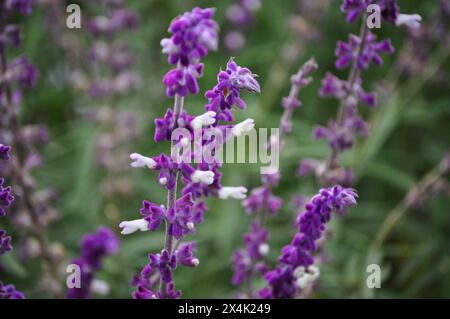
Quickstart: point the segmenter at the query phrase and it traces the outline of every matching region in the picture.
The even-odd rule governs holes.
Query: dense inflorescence
[[[329,222],[334,212],[338,213],[342,213],[350,207],[356,204],[357,193],[352,189],[344,188],[338,185],[333,187],[320,190],[319,194],[315,195],[305,206],[305,211],[299,214],[296,221],[298,231],[293,238],[290,244],[284,247],[278,260],[278,264],[275,269],[266,272],[265,276],[268,286],[262,289],[259,293],[261,298],[276,298],[285,299],[294,298],[299,291],[308,284],[316,279],[319,274],[318,268],[314,266],[314,254],[317,249],[317,242],[322,236],[325,229],[325,225]]]
[[[184,96],[198,93],[197,79],[202,75],[203,67],[202,58],[206,57],[209,51],[217,49],[217,24],[213,19],[214,9],[196,8],[175,18],[168,29],[172,36],[161,41],[162,52],[168,54],[169,63],[177,66],[164,76],[163,83],[166,87],[167,96],[174,99],[174,109],[168,109],[164,117],[155,120],[154,142],[171,141],[171,153],[152,157],[147,157],[137,153],[131,154],[132,166],[151,169],[158,172],[158,183],[168,191],[167,205],[160,205],[144,200],[140,212],[143,219],[121,222],[122,234],[129,234],[139,230],[144,231],[148,230],[155,231],[165,223],[165,244],[160,253],[149,253],[149,262],[140,273],[134,276],[131,284],[136,287],[133,298],[178,298],[182,293],[176,289],[173,279],[173,272],[178,266],[195,267],[200,263],[195,256],[195,242],[182,242],[186,236],[194,234],[198,224],[202,223],[207,209],[204,201],[206,197],[213,196],[223,199],[231,198],[244,199],[247,189],[241,186],[233,187],[222,185],[220,170],[222,163],[215,153],[228,139],[240,136],[254,127],[254,121],[249,119],[235,125],[231,125],[234,119],[232,112],[234,108],[245,109],[246,105],[241,96],[241,91],[259,92],[260,88],[255,75],[247,68],[239,66],[234,60],[230,59],[225,70],[218,72],[217,85],[204,94],[208,101],[205,107],[206,112],[198,116],[189,115],[183,108]],[[194,152],[186,151],[182,147],[192,144],[203,147],[198,149],[194,146]],[[208,148],[213,150],[209,155],[201,150]],[[177,156],[179,148],[183,149],[181,157]],[[193,140],[196,134],[200,134],[200,140]],[[181,196],[177,195],[180,188]],[[179,187],[179,181],[184,187]]]
[[[404,25],[415,28],[420,25],[420,16],[400,14],[396,0],[344,0],[341,9],[346,15],[346,21],[351,24],[361,17],[362,23],[361,30],[359,35],[350,34],[347,42],[338,41],[335,52],[337,59],[335,65],[338,70],[349,69],[348,79],[344,80],[328,72],[322,82],[322,86],[319,93],[322,98],[335,98],[341,103],[336,120],[329,120],[328,126],[317,126],[314,130],[314,138],[327,140],[331,151],[331,156],[324,162],[310,158],[302,160],[298,171],[301,177],[312,172],[319,178],[322,184],[328,185],[336,183],[347,185],[352,184],[353,174],[350,168],[342,167],[339,162],[340,155],[352,148],[356,136],[366,137],[369,133],[369,126],[359,114],[358,107],[361,103],[373,109],[377,104],[376,93],[368,92],[364,89],[361,75],[362,71],[366,71],[373,65],[379,66],[383,64],[382,54],[392,54],[394,49],[389,38],[378,41],[377,36],[370,31],[367,25],[367,7],[371,4],[379,5],[382,21],[398,25]]]
[[[264,261],[264,257],[269,252],[268,237],[268,229],[266,229],[264,223],[266,214],[273,216],[277,214],[283,203],[282,198],[273,194],[273,189],[277,187],[280,180],[281,175],[279,171],[269,174],[261,174],[263,186],[253,189],[249,197],[244,200],[243,205],[248,214],[253,214],[255,217],[250,226],[250,231],[244,237],[245,249],[240,249],[236,251],[233,257],[233,262],[234,274],[232,280],[233,285],[242,285],[245,283],[248,288],[246,292],[238,294],[243,297],[254,297],[252,281],[256,275],[263,274],[267,270],[267,266]],[[300,107],[302,104],[298,97],[300,90],[308,85],[312,79],[310,76],[317,68],[317,64],[313,58],[304,64],[295,75],[291,76],[291,88],[288,96],[283,99],[281,104],[284,110],[280,120],[279,127],[280,134],[271,136],[267,147],[273,152],[279,152],[284,144],[284,136],[290,132],[292,128],[292,118],[294,110]]]
[[[88,234],[83,237],[80,244],[81,251],[80,256],[72,261],[72,264],[78,265],[80,269],[80,286],[68,290],[67,294],[67,298],[72,299],[87,299],[91,297],[92,292],[96,291],[96,286],[108,287],[107,283],[95,279],[95,274],[101,270],[104,258],[110,256],[115,255],[119,249],[119,241],[116,235],[108,228],[104,227],[100,227],[96,233]],[[103,288],[102,294],[107,293],[108,288]]]

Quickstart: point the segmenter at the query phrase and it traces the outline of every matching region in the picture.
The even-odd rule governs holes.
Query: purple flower
[[[194,65],[198,63],[200,59],[206,56],[209,50],[217,50],[218,37],[217,33],[218,27],[217,23],[213,19],[214,13],[214,9],[210,8],[204,9],[196,7],[191,12],[187,12],[175,18],[171,23],[168,31],[173,35],[169,38],[164,39],[160,42],[163,48],[162,52],[168,54],[168,60],[170,64],[175,65],[179,63],[183,66]]]
[[[251,258],[257,260],[262,259],[268,252],[267,239],[268,241],[268,231],[260,226],[257,222],[253,222],[250,226],[250,232],[244,236],[244,241],[248,255]]]
[[[192,208],[194,204],[191,193],[184,195],[176,201],[175,207],[168,210],[166,216],[169,223],[169,227],[168,231],[170,235],[175,237],[175,238],[179,239],[186,234],[193,232],[195,225],[193,221]]]
[[[362,50],[360,50],[361,44],[361,40],[358,36],[351,34],[349,36],[349,40],[347,43],[340,41],[338,41],[335,53],[338,58],[336,62],[336,68],[343,69],[347,67],[356,60],[356,66],[360,69],[367,69],[370,63],[373,63],[377,65],[382,65],[383,61],[380,55],[382,53],[393,53],[394,49],[391,43],[390,39],[383,40],[379,42],[376,42],[376,36],[369,32],[366,37],[366,42]]]
[[[370,107],[376,107],[377,103],[375,93],[371,92],[366,92],[362,87],[362,81],[360,77],[357,77],[353,85],[353,88],[350,88],[347,82],[342,80],[338,78],[334,75],[328,72],[325,77],[322,81],[322,85],[319,92],[320,96],[324,98],[329,97],[333,97],[339,100],[345,100],[350,93],[353,92],[357,101],[362,103]]]
[[[8,160],[10,159],[10,155],[11,147],[8,145],[6,145],[0,144],[0,159],[3,160]]]
[[[289,265],[282,267],[277,267],[273,270],[266,273],[265,278],[267,282],[270,287],[265,287],[259,292],[259,296],[264,299],[288,299],[293,298],[298,289],[296,285],[296,278],[294,275],[294,270]]]
[[[15,289],[14,285],[10,284],[5,285],[4,283],[0,281],[0,300],[3,299],[25,299],[25,297],[23,293]]]
[[[172,271],[176,268],[177,264],[177,260],[175,255],[170,256],[169,252],[165,249],[161,251],[161,254],[149,254],[149,258],[150,262],[149,265],[153,268],[158,270],[161,276],[161,279],[166,283],[170,283],[172,280]]]
[[[342,5],[341,6],[341,11],[345,13],[346,13],[346,19],[347,23],[352,23],[358,19],[361,14],[365,11],[370,0],[344,0]]]
[[[6,0],[4,6],[5,4],[6,9],[11,10],[15,10],[24,15],[30,15],[32,11],[32,0]]]
[[[178,117],[177,123],[175,123],[176,120],[173,111],[169,108],[163,118],[157,118],[155,121],[155,131],[154,138],[155,142],[160,142],[164,140],[171,141],[172,133],[175,128],[186,128],[190,129],[189,124],[193,119],[194,117],[190,115],[183,111]]]
[[[0,217],[6,215],[6,213],[5,208],[9,207],[12,203],[14,201],[14,197],[12,194],[11,186],[3,187],[4,182],[4,178],[0,178]]]
[[[107,16],[100,16],[93,18],[88,21],[88,29],[92,35],[96,37],[105,36],[111,36],[116,33],[122,30],[127,29],[131,29],[135,28],[138,24],[138,20],[136,15],[133,11],[123,8],[110,11]]]
[[[231,112],[232,107],[236,106],[241,109],[245,109],[246,103],[240,98],[240,91],[244,90],[260,93],[260,88],[259,84],[256,80],[256,75],[251,72],[248,68],[238,66],[233,59],[229,59],[226,70],[219,72],[217,77],[218,83],[214,88],[206,92],[205,96],[209,101],[205,108],[207,110],[216,112],[216,119],[228,122],[234,121]]]
[[[267,272],[265,276],[268,286],[260,291],[260,297],[265,298],[294,298],[299,288],[296,282],[295,270],[299,267],[303,267],[306,269],[314,263],[313,253],[317,250],[316,242],[322,235],[325,229],[325,225],[330,221],[332,212],[341,213],[345,212],[348,207],[356,205],[356,201],[357,195],[355,190],[342,187],[338,185],[333,187],[320,190],[319,194],[315,195],[305,206],[305,210],[298,215],[296,223],[298,228],[298,232],[294,237],[291,243],[283,248],[277,267],[272,271]]]
[[[278,212],[281,207],[283,202],[281,198],[277,196],[272,194],[270,190],[267,186],[261,186],[261,187],[253,189],[250,195],[243,201],[243,205],[245,208],[247,213],[253,213],[260,212],[266,209],[270,213],[268,214],[274,215]]]
[[[103,227],[99,227],[96,233],[88,234],[83,237],[81,241],[81,256],[73,260],[73,263],[79,265],[81,272],[81,288],[70,288],[67,293],[67,298],[72,299],[86,299],[90,297],[91,293],[90,289],[92,281],[95,276],[95,272],[98,272],[102,266],[102,262],[105,257],[115,255],[119,249],[119,241],[116,235],[109,228]]]
[[[0,255],[2,255],[6,253],[7,252],[11,251],[13,247],[12,248],[11,241],[11,237],[6,235],[6,231],[0,229]]]
[[[142,208],[140,210],[141,215],[145,217],[144,218],[148,223],[148,229],[153,231],[159,228],[159,227],[162,223],[165,217],[165,208],[154,204],[148,201],[144,200]]]
[[[6,25],[4,29],[2,34],[0,34],[0,44],[4,45],[5,46],[12,46],[16,48],[20,47],[21,43],[21,32],[20,28],[16,25]]]
[[[178,164],[173,161],[172,158],[162,153],[160,156],[152,158],[156,163],[155,170],[159,171],[159,181],[158,179],[159,184],[165,187],[169,190],[173,189],[175,185],[176,174],[178,168]]]
[[[89,264],[93,268],[91,269],[97,270],[101,268],[101,262],[104,257],[113,255],[117,253],[119,249],[119,241],[116,235],[108,228],[104,227],[100,227],[96,233],[90,234],[84,236],[81,242],[81,247],[82,251],[81,258]]]
[[[163,79],[163,83],[166,88],[166,93],[168,97],[172,97],[177,94],[181,96],[185,96],[189,93],[193,94],[197,94],[199,89],[197,81],[197,78],[200,78],[203,74],[203,63],[196,63],[198,64],[191,65],[181,68],[176,68],[171,70],[167,72]]]
[[[189,267],[193,267],[198,266],[199,262],[199,260],[194,256],[195,248],[195,242],[188,242],[180,245],[180,246],[174,253],[175,256],[178,264]]]

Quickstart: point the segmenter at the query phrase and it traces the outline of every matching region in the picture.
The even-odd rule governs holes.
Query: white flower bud
[[[144,219],[139,219],[135,220],[129,221],[124,221],[119,224],[119,226],[122,230],[121,229],[121,234],[126,235],[133,233],[139,230],[142,231],[147,231],[148,229],[148,222]]]
[[[192,261],[191,261],[194,266],[194,267],[199,265],[200,261],[199,263],[199,259],[195,258],[193,258]]]
[[[213,111],[209,111],[205,113],[194,118],[191,122],[191,124],[194,130],[202,128],[204,126],[208,126],[214,124],[216,120],[215,118],[216,114],[217,113]]]
[[[258,252],[263,256],[265,256],[269,253],[270,249],[269,245],[267,243],[264,243],[260,244],[258,248]]]
[[[186,225],[189,230],[193,230],[194,228],[194,223],[192,222],[188,222]]]
[[[226,199],[231,198],[238,199],[242,199],[246,198],[247,189],[244,187],[241,186],[237,187],[223,187],[219,190],[218,195],[220,199]]]
[[[159,179],[159,183],[162,185],[166,185],[168,181],[166,177],[163,177]]]
[[[398,14],[395,23],[398,26],[405,25],[410,28],[420,28],[421,24],[422,18],[419,14]]]
[[[196,170],[191,176],[191,178],[192,182],[196,183],[200,183],[208,185],[211,185],[214,181],[214,172],[210,171],[208,171]]]
[[[146,167],[150,169],[151,169],[155,168],[156,164],[156,162],[151,158],[143,156],[140,154],[136,153],[132,153],[131,155],[130,153],[130,157],[133,161],[131,164],[131,166],[135,168]]]
[[[313,265],[308,267],[308,273],[310,274],[311,278],[312,281],[316,281],[319,277],[320,275],[320,271],[318,267]]]
[[[110,290],[110,286],[109,285],[106,281],[98,279],[93,279],[90,288],[92,292],[99,295],[104,296],[108,294]]]
[[[162,52],[163,54],[167,54],[176,53],[178,50],[176,44],[175,46],[172,40],[168,38],[165,38],[160,41],[160,43],[162,48]]]
[[[255,124],[253,119],[249,118],[235,125],[232,129],[232,134],[236,137],[238,137],[254,129]]]

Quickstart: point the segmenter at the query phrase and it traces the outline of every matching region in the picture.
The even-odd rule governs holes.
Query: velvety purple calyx
[[[172,160],[172,158],[164,154],[162,154],[156,157],[153,157],[153,159],[156,163],[155,170],[159,172],[158,180],[159,184],[169,190],[173,189],[175,186],[176,176],[179,166],[179,165]]]
[[[357,194],[354,189],[344,188],[338,185],[333,187],[320,190],[305,206],[305,210],[298,215],[296,223],[298,228],[298,233],[295,235],[290,244],[283,247],[281,254],[279,258],[277,267],[272,271],[267,272],[265,276],[268,286],[260,291],[260,296],[266,298],[294,298],[299,289],[296,284],[296,279],[294,272],[297,268],[301,266],[306,268],[314,264],[314,253],[317,249],[316,242],[322,235],[325,229],[325,225],[330,221],[332,212],[343,213],[350,207],[356,205]]]
[[[177,17],[171,22],[168,30],[172,35],[170,38],[161,40],[161,44],[163,48],[163,53],[168,54],[168,59],[169,63],[174,65],[179,63],[183,66],[186,66],[198,63],[200,59],[206,56],[209,50],[216,50],[218,41],[218,24],[213,20],[214,14],[214,9],[210,8],[204,9],[196,7],[191,11]]]
[[[20,13],[24,15],[30,15],[32,11],[32,0],[5,0],[3,4],[0,4],[0,8],[4,5],[6,10],[15,10]]]
[[[181,265],[189,267],[194,267],[198,265],[199,264],[199,260],[194,256],[195,248],[195,242],[189,242],[181,244],[179,248],[175,250],[174,255],[176,256],[177,262],[180,266]]]
[[[329,97],[333,97],[339,100],[346,100],[347,97],[352,96],[359,102],[364,104],[370,107],[376,107],[377,103],[376,94],[372,92],[366,92],[362,87],[362,81],[360,77],[357,77],[352,87],[345,81],[338,78],[331,73],[327,73],[325,77],[322,81],[322,85],[319,93],[321,97],[325,98]]]
[[[0,300],[3,299],[25,299],[25,295],[21,292],[17,290],[16,289],[14,285],[10,284],[2,284],[4,283],[0,281]]]
[[[320,126],[316,126],[314,130],[314,137],[317,139],[326,139],[329,144],[331,149],[337,152],[342,152],[352,147],[354,142],[354,134],[357,134],[365,138],[368,134],[368,125],[360,116],[354,115],[346,118],[342,126],[338,126],[334,121],[330,121],[327,127]]]
[[[282,199],[276,195],[272,194],[270,188],[266,186],[263,186],[252,190],[251,194],[243,201],[243,205],[245,208],[247,213],[253,213],[260,212],[266,209],[271,215],[275,215],[278,212],[282,205]]]
[[[167,219],[169,223],[168,233],[178,239],[185,235],[194,231],[195,224],[193,220],[192,208],[194,204],[191,194],[185,194],[175,202],[175,207],[171,208],[167,211]]]
[[[160,142],[165,140],[167,141],[171,141],[172,135],[173,130],[177,128],[186,128],[192,130],[189,124],[193,119],[194,117],[188,114],[184,110],[180,115],[179,113],[178,119],[176,119],[172,109],[169,108],[163,118],[157,118],[155,121],[155,131],[154,138],[155,142]]]
[[[241,109],[246,109],[246,104],[240,95],[240,91],[243,90],[259,93],[260,91],[260,86],[256,79],[257,75],[253,74],[248,68],[238,66],[234,60],[230,58],[225,71],[220,71],[217,77],[217,85],[212,89],[206,92],[205,96],[208,100],[208,104],[204,106],[206,110],[216,112],[216,119],[228,122],[233,121],[233,116],[230,111],[235,106]]]
[[[6,211],[5,209],[11,205],[14,200],[14,196],[13,196],[11,187],[10,186],[4,187],[4,179],[0,177],[0,217],[6,215]]]
[[[6,231],[0,229],[0,255],[2,255],[12,250],[13,248],[11,244],[11,237],[6,235]]]
[[[0,159],[4,160],[8,160],[10,159],[10,155],[11,147],[8,145],[6,145],[0,144]]]
[[[115,255],[119,249],[119,240],[111,229],[104,227],[99,227],[96,233],[88,234],[83,237],[80,244],[81,248],[80,256],[72,261],[72,263],[77,264],[81,270],[81,289],[74,288],[68,289],[67,298],[72,299],[85,299],[90,298],[91,294],[90,288],[96,272],[102,268],[102,262],[105,257]]]

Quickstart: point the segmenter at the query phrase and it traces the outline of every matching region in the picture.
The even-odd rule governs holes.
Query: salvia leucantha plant
[[[322,98],[332,97],[340,103],[336,118],[314,129],[314,138],[327,140],[330,150],[328,158],[303,158],[298,169],[299,176],[314,173],[321,188],[312,195],[296,197],[294,227],[287,237],[291,240],[278,252],[269,254],[270,241],[276,234],[270,233],[269,220],[277,217],[288,199],[281,195],[280,182],[287,176],[286,168],[270,173],[261,173],[261,185],[247,194],[247,187],[224,185],[222,177],[224,163],[214,154],[230,140],[250,133],[256,124],[251,118],[235,124],[235,112],[246,110],[246,94],[261,92],[257,76],[248,68],[240,65],[241,57],[221,61],[224,69],[218,70],[217,82],[210,90],[200,89],[207,56],[218,49],[218,27],[215,10],[196,8],[175,18],[169,25],[169,37],[161,41],[162,53],[167,55],[170,68],[162,79],[168,101],[172,104],[154,123],[154,140],[161,147],[167,146],[167,152],[159,154],[128,154],[125,144],[136,137],[133,116],[119,109],[122,100],[139,82],[133,70],[135,60],[121,34],[137,26],[136,14],[127,9],[123,0],[102,0],[98,16],[84,20],[91,47],[85,52],[90,62],[85,74],[78,73],[74,80],[84,88],[84,99],[94,104],[87,115],[102,127],[95,139],[97,162],[109,177],[103,185],[103,196],[114,199],[117,193],[133,193],[127,176],[122,175],[123,155],[131,157],[131,167],[153,171],[147,173],[156,179],[154,184],[167,192],[167,201],[163,203],[143,200],[139,218],[119,223],[122,235],[150,231],[160,234],[161,246],[148,254],[148,261],[135,276],[130,276],[133,299],[166,299],[182,297],[175,272],[181,267],[202,267],[195,249],[203,250],[203,242],[194,242],[199,224],[209,222],[207,201],[214,198],[242,200],[242,205],[251,219],[243,244],[230,259],[234,272],[232,279],[238,298],[280,298],[284,299],[308,297],[317,286],[321,264],[327,261],[321,255],[328,241],[329,224],[334,215],[341,216],[357,204],[358,196],[366,197],[349,186],[354,184],[353,174],[359,172],[346,161],[345,153],[351,149],[358,136],[369,137],[371,126],[363,117],[362,105],[374,108],[380,102],[365,78],[374,66],[383,64],[384,55],[393,53],[394,49],[389,39],[377,39],[376,31],[368,27],[368,5],[375,4],[381,9],[382,23],[407,26],[417,32],[421,16],[401,14],[396,0],[344,0],[341,7],[348,23],[362,22],[358,35],[350,35],[347,42],[338,41],[336,50],[338,74],[348,73],[345,79],[327,71],[319,93]],[[38,191],[33,178],[33,169],[39,166],[41,160],[36,143],[47,139],[47,134],[42,126],[22,124],[21,92],[36,82],[37,72],[24,55],[15,57],[14,47],[21,46],[20,28],[10,23],[18,16],[31,14],[31,0],[0,0],[0,225],[0,264],[4,254],[17,249],[21,258],[42,258],[41,289],[49,295],[62,296],[58,271],[63,255],[62,247],[47,240],[48,224],[57,216],[50,204],[55,195],[52,191]],[[102,279],[105,259],[119,252],[119,241],[113,230],[100,226],[95,232],[87,234],[80,240],[78,256],[70,262],[81,269],[81,288],[68,288],[66,298],[89,298],[108,295],[111,282]],[[422,207],[424,203],[439,194],[449,194],[449,185],[444,178],[449,172],[450,163],[448,155],[437,166],[411,187],[404,198],[386,217],[379,228],[367,257],[373,261],[377,257],[381,246],[408,211]],[[279,135],[271,135],[265,145],[267,151],[282,152],[293,128],[296,113],[302,105],[300,95],[311,82],[318,65],[314,59],[310,59],[292,76],[289,94],[280,102],[283,110],[278,126]],[[24,298],[22,284],[0,276],[0,298]],[[259,1],[234,1],[240,6],[231,17],[244,23],[251,22]],[[185,99],[192,98],[205,90],[204,113],[199,115],[186,108]],[[296,64],[301,51],[297,48],[285,70]],[[235,50],[244,43],[235,37],[231,43]],[[203,153],[202,149],[213,150],[211,154]],[[0,266],[0,274],[9,270]]]
[[[59,266],[64,254],[63,247],[58,243],[49,241],[46,234],[48,225],[58,217],[57,211],[51,205],[56,196],[55,192],[50,189],[38,190],[32,174],[33,170],[41,164],[42,159],[35,144],[47,141],[47,132],[44,127],[36,124],[23,124],[21,117],[22,91],[35,85],[38,72],[25,55],[12,56],[15,49],[20,47],[22,42],[22,31],[19,25],[10,23],[10,18],[16,14],[27,16],[32,13],[32,0],[22,1],[0,1],[0,136],[2,160],[0,164],[1,180],[1,215],[5,216],[7,206],[11,222],[21,236],[21,240],[19,252],[24,259],[41,258],[42,262],[40,281],[40,289],[54,296],[58,296],[62,292],[59,275]],[[20,297],[24,295],[15,292],[13,286],[6,286],[2,284],[0,290],[1,297]],[[2,229],[1,236],[1,253],[11,250],[10,239]],[[13,186],[14,196],[10,187],[4,186],[6,177]]]
[[[210,145],[221,145],[225,140],[220,141],[207,135],[206,129],[226,131],[225,139],[238,137],[254,127],[254,121],[249,119],[234,125],[233,108],[246,109],[246,104],[241,95],[242,91],[259,93],[260,87],[253,74],[249,69],[239,66],[232,58],[228,62],[225,70],[219,71],[216,85],[205,93],[207,101],[204,107],[207,112],[198,116],[191,115],[184,108],[184,99],[199,92],[198,79],[202,76],[204,67],[202,60],[210,51],[218,49],[218,26],[214,19],[214,9],[194,8],[191,12],[187,12],[175,18],[169,26],[171,37],[161,40],[162,52],[168,55],[168,63],[174,67],[166,73],[163,80],[167,96],[174,101],[173,108],[169,108],[163,117],[155,120],[154,142],[171,141],[170,153],[149,157],[134,153],[130,155],[133,167],[147,168],[159,172],[158,183],[167,190],[167,205],[157,204],[144,200],[140,211],[142,219],[121,222],[122,234],[129,234],[138,230],[145,231],[155,231],[165,224],[164,247],[159,253],[149,253],[149,263],[132,279],[132,285],[136,287],[132,297],[139,299],[156,298],[179,298],[182,292],[176,289],[172,274],[178,266],[193,267],[199,265],[199,259],[195,257],[195,241],[183,241],[186,236],[195,234],[196,227],[203,222],[207,208],[204,201],[206,197],[213,196],[223,199],[233,198],[244,199],[247,189],[242,186],[222,186],[221,181],[221,162],[205,158],[204,153],[187,155],[187,161],[175,161],[174,156],[174,149],[190,142],[193,138],[191,134],[177,138],[171,137],[175,129],[183,129],[189,133],[202,130],[202,138],[193,143],[202,143],[203,147]],[[195,165],[189,164],[192,157],[197,159]]]
[[[331,151],[330,158],[323,162],[315,159],[306,159],[301,162],[298,170],[301,177],[313,171],[323,185],[352,184],[353,176],[351,169],[342,167],[339,162],[339,156],[353,146],[354,135],[367,136],[369,128],[357,111],[358,104],[361,103],[373,107],[377,106],[375,93],[365,91],[362,86],[361,71],[368,69],[371,64],[382,65],[381,53],[392,53],[394,49],[389,39],[380,41],[368,29],[366,7],[373,2],[378,5],[385,20],[398,25],[406,24],[414,28],[418,27],[421,18],[417,15],[401,15],[395,1],[344,1],[340,9],[347,14],[346,19],[349,24],[361,17],[362,21],[360,36],[350,35],[347,43],[339,41],[335,52],[338,58],[335,65],[339,69],[350,68],[348,79],[344,82],[329,72],[322,82],[321,97],[336,97],[340,102],[340,108],[336,120],[330,120],[327,127],[317,126],[314,132],[315,138],[328,140]],[[298,230],[290,245],[285,246],[274,270],[268,271],[262,257],[268,250],[268,231],[260,226],[264,223],[252,221],[250,233],[245,235],[244,239],[247,249],[237,251],[234,256],[234,272],[233,283],[238,285],[247,280],[245,297],[255,297],[251,278],[258,272],[264,275],[268,285],[257,293],[263,298],[292,298],[299,297],[301,292],[312,285],[317,279],[320,273],[313,256],[324,242],[319,240],[323,237],[325,225],[330,219],[333,212],[340,214],[344,213],[348,207],[356,204],[357,195],[355,190],[338,186],[323,189],[305,205],[305,211],[300,210],[296,223]],[[270,192],[270,187],[263,187],[255,190],[244,203],[246,210],[251,212],[260,210],[277,211],[282,202]],[[286,114],[289,97],[282,101],[285,109],[280,126],[282,133],[287,131],[283,128],[283,118]],[[265,180],[271,180],[275,186],[279,183],[279,175],[274,179],[264,175]],[[260,202],[256,201],[259,192]]]

